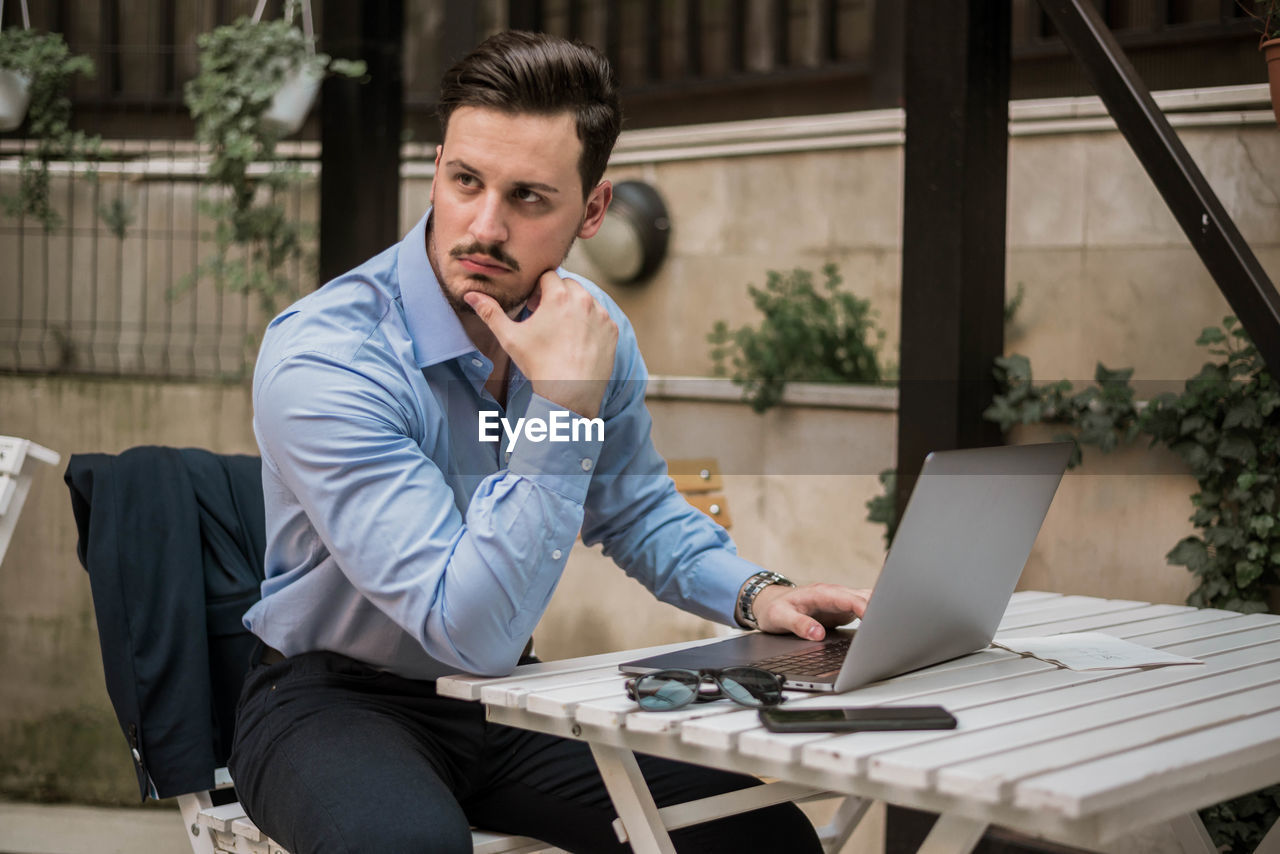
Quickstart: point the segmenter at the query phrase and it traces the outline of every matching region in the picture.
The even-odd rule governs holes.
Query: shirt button
[[[557,549],[552,552],[552,556],[553,560],[559,560],[562,556],[562,550]]]
[[[588,472],[592,469],[593,463],[589,458],[585,458],[581,460],[581,467],[584,472]]]
[[[472,364],[477,367],[483,367],[483,361],[478,358],[472,358]]]

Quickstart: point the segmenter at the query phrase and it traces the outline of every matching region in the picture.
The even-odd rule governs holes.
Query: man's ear
[[[612,187],[611,182],[603,180],[593,188],[588,197],[583,221],[577,235],[581,239],[590,239],[599,229],[612,198]]]
[[[436,179],[439,175],[441,157],[442,155],[442,145],[437,145],[435,151],[434,169],[429,196],[429,204],[434,206],[434,190]]]

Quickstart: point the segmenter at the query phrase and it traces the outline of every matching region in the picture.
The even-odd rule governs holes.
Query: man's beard
[[[427,254],[437,276],[441,292],[455,312],[461,314],[476,314],[474,309],[457,295],[450,286],[455,282],[466,280],[484,284],[492,284],[493,280],[485,274],[469,273],[446,281],[443,270],[437,268],[435,231],[429,220],[427,231]],[[456,246],[447,252],[450,258],[459,258],[467,255],[486,256],[506,266],[515,273],[520,273],[520,264],[498,244],[483,244],[475,240],[471,244]],[[536,278],[521,294],[494,293],[482,287],[475,290],[492,298],[505,314],[510,314],[529,300],[538,283]],[[560,263],[566,258],[577,237],[573,237],[564,252]]]
[[[476,242],[465,245],[456,246],[449,251],[449,257],[456,259],[466,256],[476,256],[487,257],[507,267],[514,273],[520,273],[520,264],[496,243],[488,245]],[[495,300],[504,313],[509,313],[526,302],[537,282],[530,284],[523,294],[496,293],[482,287],[477,290]],[[471,306],[456,296],[452,289],[442,282],[442,290],[455,311],[475,313]],[[484,284],[492,284],[493,280],[487,275],[476,273],[469,273],[458,278]]]
[[[474,309],[464,301],[451,285],[460,280],[470,280],[477,283],[492,284],[493,279],[483,274],[467,274],[446,280],[444,270],[437,260],[434,230],[429,221],[427,237],[427,254],[436,274],[441,292],[455,312],[459,314],[475,314]],[[450,258],[459,258],[466,255],[486,256],[518,273],[520,269],[519,263],[498,245],[489,245],[473,242],[467,245],[456,246],[447,253]],[[477,289],[497,302],[504,313],[509,313],[527,301],[533,290],[536,281],[522,295],[494,293],[483,287]]]

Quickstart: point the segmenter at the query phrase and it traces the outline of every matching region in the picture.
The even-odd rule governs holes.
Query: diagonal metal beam
[[[1166,203],[1274,375],[1280,376],[1280,295],[1201,172],[1089,0],[1040,0],[1040,5],[1053,22]]]

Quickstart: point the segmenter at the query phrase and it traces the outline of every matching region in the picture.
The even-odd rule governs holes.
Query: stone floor
[[[109,808],[0,802],[0,854],[191,854],[177,809],[151,808]]]

